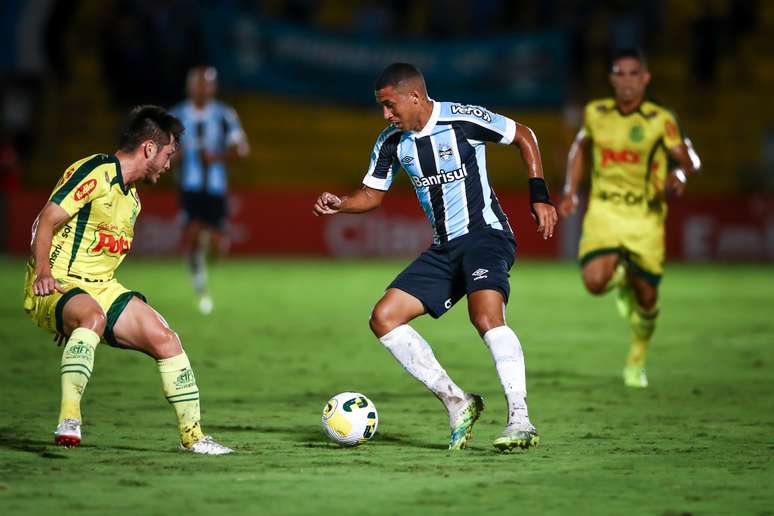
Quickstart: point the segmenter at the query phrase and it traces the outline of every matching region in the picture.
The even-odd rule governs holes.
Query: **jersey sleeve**
[[[676,118],[672,112],[668,111],[664,111],[663,120],[663,141],[666,148],[670,150],[683,144],[683,136]]]
[[[246,142],[246,136],[241,125],[240,120],[236,112],[233,108],[228,107],[224,111],[224,122],[226,137],[226,145],[239,145]]]
[[[89,203],[107,194],[111,187],[106,167],[100,167],[101,160],[94,158],[75,168],[69,168],[60,180],[60,183],[51,196],[49,200],[64,209],[71,217]]]
[[[450,109],[452,114],[461,117],[454,121],[463,126],[467,139],[510,145],[514,140],[517,126],[515,121],[503,115],[488,110],[479,106],[465,105],[452,105]]]
[[[593,139],[592,125],[591,122],[597,111],[595,107],[592,103],[588,103],[585,107],[583,114],[583,123],[580,130],[582,131],[584,136],[590,139]]]
[[[373,149],[368,170],[363,180],[363,184],[370,188],[385,191],[389,190],[395,175],[399,168],[399,163],[397,159],[397,146],[400,139],[400,132],[396,130],[383,132],[377,140]]]

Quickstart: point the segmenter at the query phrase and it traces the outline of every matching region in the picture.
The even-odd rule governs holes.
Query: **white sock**
[[[206,293],[207,287],[207,282],[206,259],[204,248],[199,248],[192,251],[189,255],[188,265],[191,273],[193,286],[196,293],[202,295]]]
[[[464,404],[466,400],[465,392],[451,380],[447,373],[437,360],[429,344],[410,325],[401,325],[383,336],[379,340],[393,355],[401,364],[408,373],[421,382],[437,396],[444,404],[449,412],[451,419]]]
[[[516,334],[507,326],[501,326],[487,331],[483,337],[492,354],[499,377],[506,397],[508,408],[508,416],[507,425],[517,424],[522,425],[529,423],[526,396],[526,386],[525,365],[522,347]]]

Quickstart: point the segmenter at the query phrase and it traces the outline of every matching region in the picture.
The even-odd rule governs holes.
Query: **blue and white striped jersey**
[[[232,144],[239,144],[245,140],[245,135],[236,112],[229,106],[217,100],[210,101],[203,109],[198,109],[189,99],[177,105],[171,110],[172,114],[180,119],[185,129],[181,138],[182,156],[179,171],[180,188],[187,192],[204,192],[216,195],[225,195],[227,190],[227,177],[224,162],[212,163],[205,169],[201,159],[202,151],[221,154]]]
[[[517,124],[511,119],[477,106],[434,101],[432,114],[425,127],[419,132],[403,131],[390,126],[379,135],[373,150],[368,171],[363,181],[364,186],[384,191],[389,189],[396,173],[401,166],[407,173],[414,187],[421,206],[434,229],[434,243],[444,243],[477,229],[488,227],[511,232],[511,228],[494,192],[490,186],[486,169],[485,142],[508,144],[513,143]]]

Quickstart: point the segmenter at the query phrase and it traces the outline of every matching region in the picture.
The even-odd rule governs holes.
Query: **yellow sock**
[[[638,365],[644,367],[647,353],[650,343],[651,338],[654,332],[657,318],[659,314],[659,310],[657,306],[647,311],[636,305],[630,317],[630,324],[632,331],[632,342],[629,353],[626,360],[627,365]]]
[[[627,273],[625,265],[623,263],[619,263],[616,267],[615,271],[606,285],[603,291],[606,293],[616,287],[625,288],[627,283]]]
[[[162,381],[163,390],[167,399],[176,411],[182,444],[187,447],[202,438],[203,434],[200,427],[200,414],[199,393],[195,378],[186,353],[182,352],[181,354],[170,358],[157,360],[157,362]]]
[[[647,351],[650,343],[649,340],[641,340],[634,338],[632,341],[630,349],[626,359],[626,364],[628,365],[644,367]]]
[[[62,395],[59,422],[65,419],[74,419],[81,420],[80,402],[83,393],[90,378],[94,362],[94,353],[100,338],[94,331],[84,328],[78,328],[73,331],[64,348],[61,361],[61,379]]]

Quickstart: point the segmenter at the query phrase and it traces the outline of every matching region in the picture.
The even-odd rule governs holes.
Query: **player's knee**
[[[481,336],[492,329],[504,325],[504,321],[502,317],[486,313],[472,313],[470,316],[470,320]]]
[[[388,306],[382,303],[378,303],[373,309],[369,318],[369,325],[373,333],[378,337],[380,337],[388,333],[393,329],[403,323],[396,318],[393,310]]]
[[[599,295],[604,294],[607,290],[609,279],[603,275],[598,273],[584,273],[583,277],[584,285],[588,292],[594,295]]]
[[[152,335],[151,340],[151,353],[156,359],[168,358],[179,355],[182,351],[182,347],[179,338],[175,332],[168,328],[163,328]]]
[[[75,322],[74,327],[87,328],[101,337],[104,333],[107,321],[105,313],[99,308],[95,307],[96,308],[83,312],[85,313],[80,314]]]

